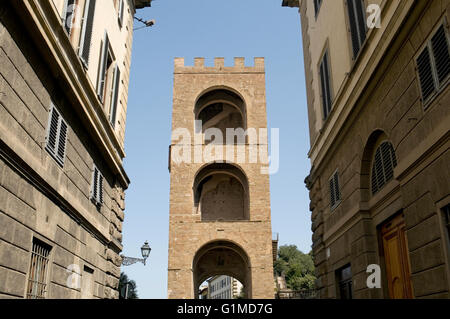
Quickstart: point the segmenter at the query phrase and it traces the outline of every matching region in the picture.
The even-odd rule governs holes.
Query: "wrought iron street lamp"
[[[136,17],[133,18],[143,24],[143,26],[135,28],[134,31],[139,30],[145,28],[154,26],[156,23],[156,21],[154,20],[144,20],[140,18]]]
[[[142,262],[145,266],[146,264],[146,260],[149,256],[151,251],[151,249],[147,241],[146,241],[142,247],[141,248],[141,253],[143,258],[137,258],[129,257],[122,255],[120,256],[123,258],[122,265],[124,266],[128,266],[134,264],[138,262]]]

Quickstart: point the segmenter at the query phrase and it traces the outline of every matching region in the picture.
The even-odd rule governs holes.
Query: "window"
[[[92,37],[93,26],[96,0],[86,0],[83,17],[81,35],[81,39],[79,49],[79,55],[85,67],[88,67],[89,63],[90,52]]]
[[[339,183],[338,172],[335,172],[331,179],[329,180],[330,192],[330,203],[331,209],[333,209],[338,206],[341,200],[341,196],[339,187]]]
[[[372,165],[371,183],[372,187],[372,195],[374,195],[384,187],[389,181],[393,179],[394,175],[394,169],[397,165],[397,162],[394,149],[390,142],[383,142],[377,149],[375,155]]]
[[[101,49],[99,69],[97,88],[97,93],[99,98],[102,103],[104,103],[105,93],[108,75],[111,68],[113,62],[113,58],[111,57],[109,45],[109,39],[107,34],[105,31],[104,39],[102,43]]]
[[[68,35],[70,36],[74,25],[78,4],[79,6],[78,1],[74,0],[65,0],[63,15],[63,26]]]
[[[331,84],[328,51],[326,51],[320,63],[320,67],[319,71],[320,75],[321,93],[323,110],[323,114],[324,120],[328,118],[329,113],[331,112],[332,102]]]
[[[50,246],[35,238],[33,238],[30,267],[28,281],[26,296],[27,299],[45,299],[46,290],[47,284],[47,280],[48,264],[51,248]]]
[[[98,206],[101,206],[103,203],[103,177],[97,167],[94,166],[93,179],[91,191],[91,198],[94,203]]]
[[[315,16],[317,17],[320,10],[321,4],[322,6],[322,0],[313,0],[314,2]]]
[[[115,128],[117,114],[117,110],[119,98],[120,80],[120,70],[117,65],[114,69],[113,81],[112,94],[110,109],[109,113],[109,117],[111,125]]]
[[[446,229],[447,233],[447,237],[450,244],[450,204],[446,206],[442,209],[443,214],[444,224],[444,225]]]
[[[424,103],[428,102],[434,93],[438,92],[449,79],[450,71],[450,63],[449,42],[448,33],[444,25],[441,25],[432,37],[423,50],[419,55],[416,60],[422,97]]]
[[[350,30],[353,49],[353,54],[355,60],[366,38],[366,20],[364,8],[364,0],[347,0],[348,16],[349,16]]]
[[[78,53],[83,64],[87,67],[89,63],[89,58],[92,35],[93,22],[95,6],[95,0],[65,0],[63,15],[63,26],[68,35],[73,46],[78,49]],[[81,25],[81,28],[76,26]]]
[[[57,161],[60,166],[63,166],[65,157],[67,140],[68,130],[68,126],[58,111],[55,106],[52,105],[50,109],[50,113],[48,126],[48,130],[46,140],[46,149],[53,158]]]
[[[119,0],[118,15],[118,19],[120,27],[122,27],[123,23],[124,15],[124,0]]]
[[[119,96],[121,77],[121,73],[118,65],[114,63],[114,58],[109,43],[108,35],[105,32],[105,35],[101,51],[100,58],[101,58],[100,63],[97,88],[97,93],[101,102],[104,106],[106,114],[108,114],[109,119],[112,126],[115,127],[117,114],[117,109],[119,100]]]
[[[352,284],[352,276],[351,267],[352,266],[348,265],[337,271],[337,276],[339,296],[340,299],[352,299],[353,297]]]

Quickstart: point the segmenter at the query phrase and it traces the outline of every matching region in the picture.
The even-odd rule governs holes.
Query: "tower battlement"
[[[253,66],[245,66],[245,58],[241,57],[234,57],[234,66],[225,66],[225,59],[221,57],[214,57],[214,66],[205,66],[205,58],[201,57],[194,58],[194,65],[185,65],[185,58],[180,58],[178,57],[174,59],[174,73],[208,73],[212,72],[225,73],[261,73],[265,72],[265,61],[264,57],[255,57],[254,60]]]

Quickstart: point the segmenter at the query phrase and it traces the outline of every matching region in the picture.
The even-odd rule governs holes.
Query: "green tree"
[[[128,276],[125,273],[121,272],[119,282],[119,287],[120,299],[124,299],[125,297],[127,287],[126,287],[128,282],[128,294],[127,299],[139,299],[138,295],[136,282],[133,280],[129,280]]]
[[[287,245],[279,247],[278,258],[274,265],[274,269],[278,276],[284,274],[288,288],[293,290],[314,289],[314,282],[316,278],[314,274],[314,263],[312,257],[312,252],[305,254],[297,249],[296,245]]]

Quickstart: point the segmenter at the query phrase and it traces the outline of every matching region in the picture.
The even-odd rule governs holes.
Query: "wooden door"
[[[406,232],[404,220],[404,215],[400,214],[382,226],[381,231],[384,253],[389,293],[390,299],[406,299],[413,298],[411,280],[409,257],[407,245]]]

